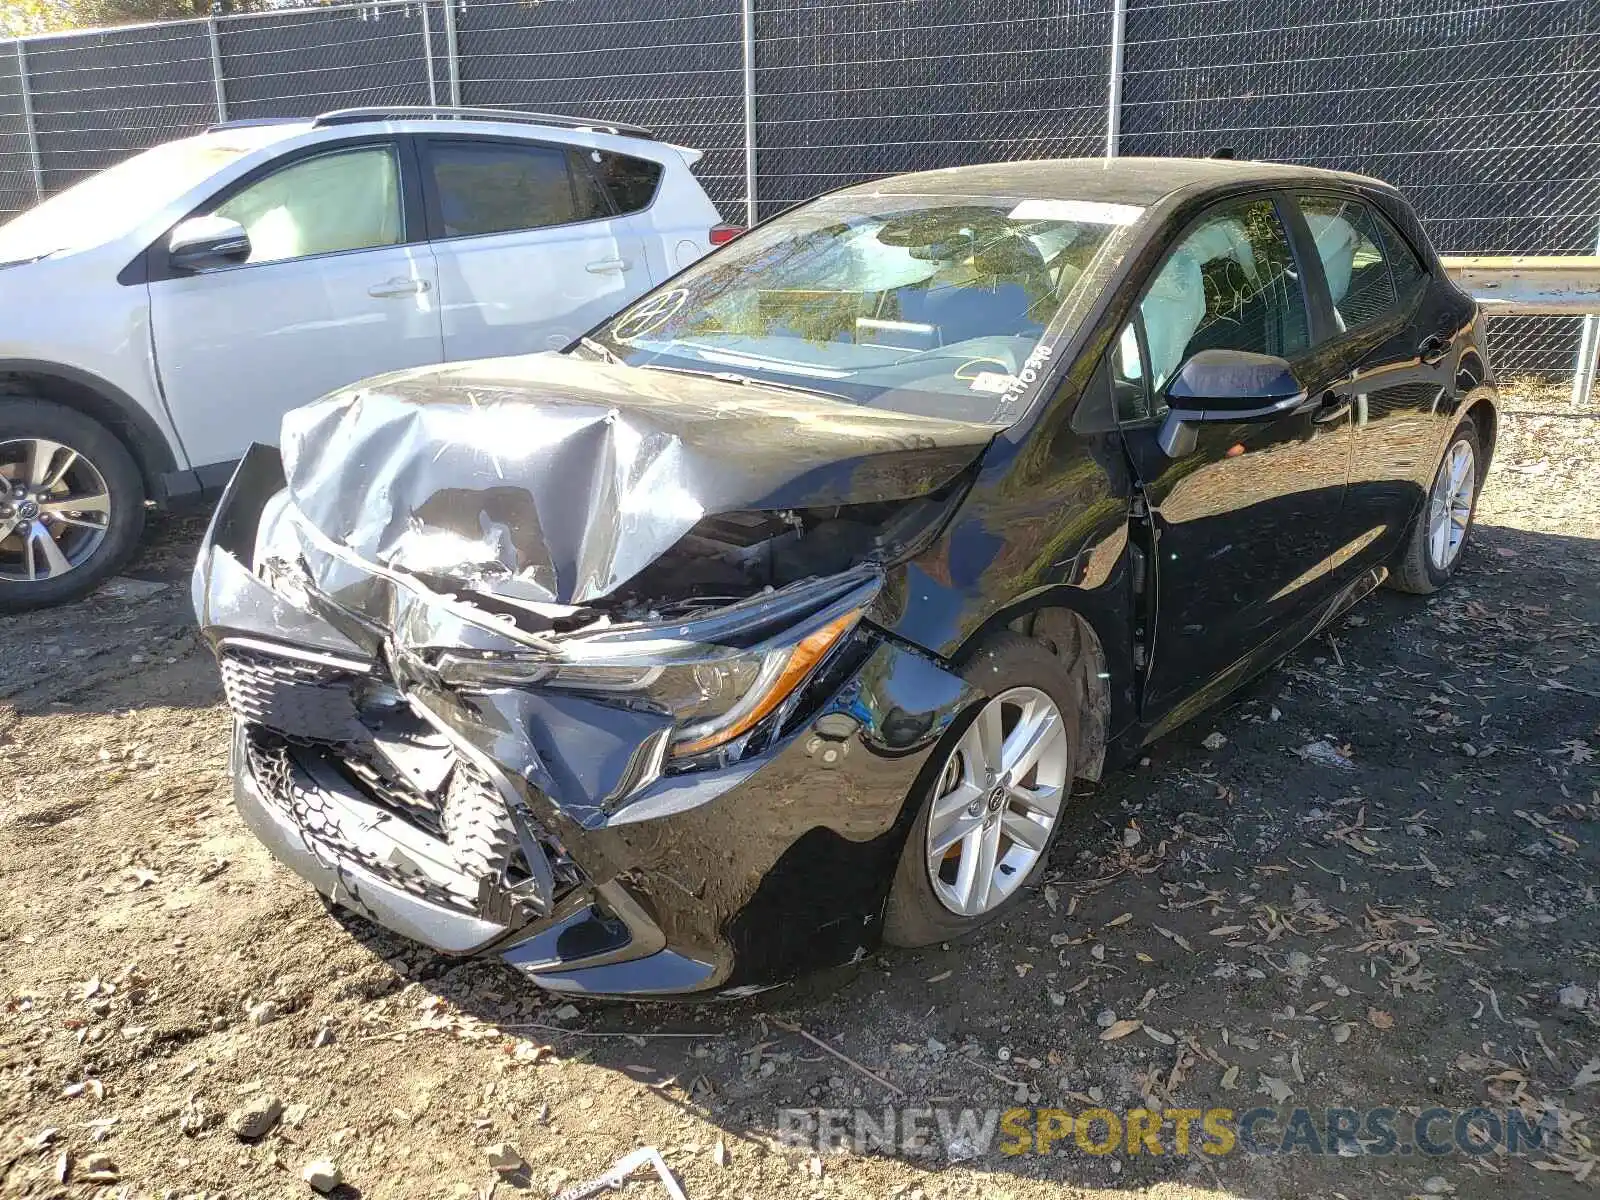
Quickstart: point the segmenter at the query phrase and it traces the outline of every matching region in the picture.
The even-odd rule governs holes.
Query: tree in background
[[[143,22],[190,19],[214,15],[267,10],[297,6],[282,0],[0,0],[0,35],[17,36],[61,30],[91,28]]]

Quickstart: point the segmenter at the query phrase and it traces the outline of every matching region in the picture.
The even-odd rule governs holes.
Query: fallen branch
[[[861,1074],[877,1083],[901,1099],[907,1098],[904,1091],[869,1069],[796,1024],[792,1024],[772,1016],[771,1022],[778,1027],[801,1036],[832,1056],[847,1064]]]

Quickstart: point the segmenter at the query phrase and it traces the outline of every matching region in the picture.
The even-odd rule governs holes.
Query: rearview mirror
[[[1157,438],[1167,456],[1177,459],[1193,451],[1196,443],[1195,425],[1206,422],[1236,423],[1269,420],[1302,406],[1307,396],[1288,361],[1276,356],[1226,349],[1210,349],[1197,352],[1183,364],[1167,392],[1169,411]]]
[[[249,259],[251,247],[247,232],[239,223],[219,216],[209,215],[187,219],[174,228],[168,240],[169,263],[175,270],[196,271],[237,264]]]

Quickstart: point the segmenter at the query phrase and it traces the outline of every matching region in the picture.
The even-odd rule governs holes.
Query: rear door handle
[[[1352,406],[1351,398],[1332,391],[1324,393],[1312,417],[1313,424],[1331,424],[1341,420],[1348,414]]]
[[[585,269],[590,273],[597,274],[611,272],[625,272],[632,267],[631,260],[619,259],[608,259],[589,263]]]
[[[427,280],[399,277],[368,287],[367,294],[374,298],[392,298],[425,293],[432,287]]]
[[[1436,364],[1448,354],[1450,347],[1450,340],[1441,334],[1430,334],[1418,345],[1418,354],[1423,364],[1430,365]]]

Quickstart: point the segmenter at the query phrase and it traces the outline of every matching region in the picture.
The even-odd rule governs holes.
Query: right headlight
[[[796,692],[859,621],[863,609],[857,607],[830,618],[793,639],[779,638],[745,652],[708,652],[704,658],[689,657],[667,663],[600,662],[592,664],[554,664],[545,656],[525,658],[502,654],[476,655],[453,651],[441,657],[438,667],[445,683],[469,686],[537,686],[636,703],[671,715],[676,725],[667,751],[670,757],[696,756],[733,741],[758,726]]]
[[[837,616],[790,644],[756,650],[747,655],[724,657],[699,662],[639,668],[607,665],[558,667],[543,684],[587,693],[636,697],[674,716],[677,726],[670,743],[669,756],[680,757],[700,754],[730,742],[753,729],[782,705],[812,674],[829,652],[852,630],[862,614],[858,608]]]

